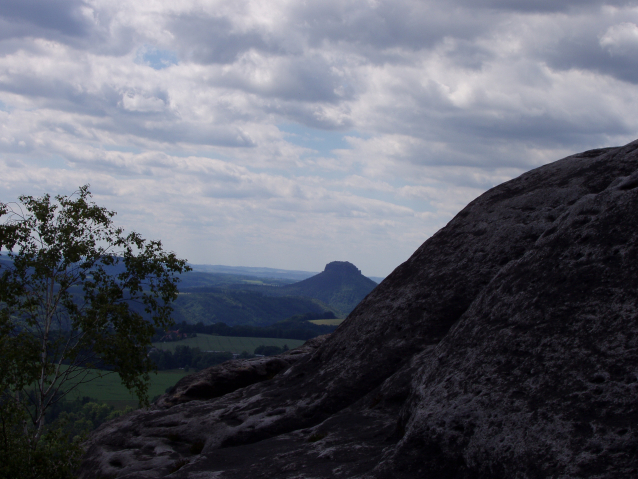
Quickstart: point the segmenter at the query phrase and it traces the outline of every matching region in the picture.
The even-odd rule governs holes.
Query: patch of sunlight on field
[[[153,343],[153,346],[162,350],[169,350],[174,351],[177,346],[182,345],[199,348],[203,351],[226,351],[236,353],[240,353],[244,351],[252,354],[257,347],[261,345],[282,347],[286,344],[289,349],[293,349],[305,343],[303,340],[272,338],[232,337],[198,334],[197,337],[171,342],[161,342]]]
[[[323,325],[336,326],[340,324],[345,320],[343,319],[320,319],[316,320],[312,320],[308,321],[310,322],[317,325]]]

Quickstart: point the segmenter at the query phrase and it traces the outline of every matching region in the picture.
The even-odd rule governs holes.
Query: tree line
[[[152,348],[149,353],[149,357],[155,364],[159,371],[182,368],[187,371],[191,369],[200,370],[222,363],[233,358],[232,352],[209,352],[203,351],[198,347],[191,347],[184,345],[178,345],[174,351]],[[285,344],[281,347],[270,345],[261,345],[256,348],[252,354],[244,350],[238,357],[243,359],[255,357],[255,355],[271,356],[279,354],[289,350],[288,346]]]
[[[155,364],[158,370],[165,370],[182,368],[187,370],[191,369],[200,370],[223,362],[233,358],[232,352],[202,352],[200,348],[183,345],[178,345],[174,351],[152,348],[149,353],[149,357]]]
[[[183,334],[189,334],[196,333],[222,336],[291,339],[308,340],[320,335],[331,333],[335,330],[337,326],[319,325],[309,322],[313,319],[335,319],[334,313],[320,314],[307,313],[302,315],[297,315],[266,327],[245,325],[229,326],[223,322],[205,325],[202,321],[195,324],[182,322],[175,326]],[[167,335],[164,329],[157,329],[153,338],[153,342],[158,342]]]

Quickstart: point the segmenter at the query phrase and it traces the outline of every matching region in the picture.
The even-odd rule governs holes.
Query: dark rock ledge
[[[332,335],[275,358],[228,363],[186,378],[151,410],[136,412],[103,425],[89,439],[80,477],[225,479],[264,478],[615,478],[638,477],[638,141],[625,146],[584,152],[536,169],[492,189],[469,204],[366,297]]]

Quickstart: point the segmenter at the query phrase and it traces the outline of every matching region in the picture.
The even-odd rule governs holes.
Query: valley
[[[169,332],[157,330],[150,352],[151,358],[157,361],[165,352],[206,355],[210,364],[216,364],[241,354],[250,358],[258,348],[277,351],[297,348],[313,337],[332,332],[343,320],[344,310],[349,311],[376,286],[375,282],[363,276],[355,266],[344,262],[333,262],[326,267],[327,271],[318,274],[263,268],[238,268],[200,265],[181,276],[179,298],[173,303],[175,324]],[[91,381],[77,386],[65,399],[72,401],[87,400],[121,409],[128,407],[138,408],[138,400],[121,383],[118,375],[91,369]],[[200,368],[167,365],[163,358],[158,372],[150,377],[149,396],[151,400],[163,394],[185,376]],[[177,340],[161,340],[181,335],[190,336]],[[266,273],[272,277],[257,276]],[[7,257],[0,259],[8,264]]]
[[[307,313],[333,315],[339,318],[345,318],[363,298],[377,286],[376,282],[366,277],[352,263],[335,261],[328,264],[323,272],[298,281],[294,279],[309,273],[280,270],[271,270],[267,268],[236,268],[243,274],[229,273],[231,267],[211,266],[212,271],[200,265],[195,270],[181,275],[180,294],[174,305],[174,322],[213,324],[222,322],[230,326],[239,325],[266,326],[293,316]],[[253,270],[277,276],[269,277],[244,274]]]

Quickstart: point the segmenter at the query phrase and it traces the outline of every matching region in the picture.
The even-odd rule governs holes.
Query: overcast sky
[[[14,201],[19,194],[69,193],[89,182],[96,202],[118,212],[116,223],[163,242],[166,248],[194,263],[258,266],[319,271],[331,260],[350,260],[367,275],[386,276],[472,199],[493,186],[540,165],[591,148],[624,144],[638,138],[638,2],[482,0],[199,0],[0,0],[0,201]]]

